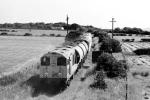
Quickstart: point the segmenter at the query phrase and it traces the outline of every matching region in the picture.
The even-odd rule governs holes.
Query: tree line
[[[37,29],[50,30],[54,28],[52,27],[62,27],[66,26],[66,24],[62,22],[58,23],[50,23],[39,22],[35,23],[8,23],[0,24],[0,28],[4,28],[19,29]]]
[[[149,31],[145,31],[140,28],[135,28],[137,27],[132,28],[128,27],[125,27],[121,29],[121,28],[118,27],[114,29],[114,33],[120,33],[133,34],[146,35],[150,35],[150,32]],[[107,31],[110,32],[111,32],[111,30]]]
[[[53,23],[46,23],[42,22],[39,22],[35,23],[8,23],[0,24],[0,28],[4,28],[15,29],[36,29],[49,30],[58,29],[56,28],[61,27],[65,30],[70,29],[68,30],[73,30],[82,29],[87,27],[89,26],[85,26],[85,27],[81,25],[75,23],[71,24],[70,23],[67,27],[67,24],[63,22]],[[95,27],[91,26],[89,27],[93,28]]]

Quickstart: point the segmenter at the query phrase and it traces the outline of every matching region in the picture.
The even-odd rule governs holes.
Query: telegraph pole
[[[113,19],[115,18],[112,18],[112,21],[108,21],[112,23],[112,37],[113,39],[113,34],[114,22],[117,22]]]
[[[67,20],[67,33],[68,35],[68,30],[69,30],[68,26],[68,22],[69,18],[67,14],[66,22]]]

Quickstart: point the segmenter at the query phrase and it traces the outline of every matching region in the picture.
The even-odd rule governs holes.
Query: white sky
[[[53,22],[63,22],[66,20],[66,16],[68,13],[70,20],[69,18],[69,23],[77,23],[83,25],[92,25],[101,28],[111,28],[111,23],[109,22],[113,16],[117,22],[115,23],[115,27],[121,27],[121,28],[126,26],[130,27],[149,28],[150,28],[150,0],[0,0],[0,23],[6,23],[4,22],[10,23],[19,22],[23,23],[30,22],[44,22],[48,23]]]

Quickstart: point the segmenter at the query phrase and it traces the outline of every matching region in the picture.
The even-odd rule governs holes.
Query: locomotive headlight
[[[59,77],[63,74],[61,72],[58,73]]]
[[[60,73],[54,73],[51,75],[55,78],[56,77],[57,78],[61,77],[62,73],[58,72]]]

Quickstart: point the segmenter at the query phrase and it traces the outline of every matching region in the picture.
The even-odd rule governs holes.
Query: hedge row
[[[103,40],[102,43],[102,44],[99,49],[101,51],[111,53],[117,53],[122,51],[120,42],[119,41],[114,39],[107,38]]]
[[[116,77],[125,78],[126,76],[126,72],[128,68],[126,64],[120,61],[117,61],[111,54],[107,53],[102,53],[98,58],[98,60],[96,70],[100,71],[104,71],[106,73],[107,77],[112,78]]]

